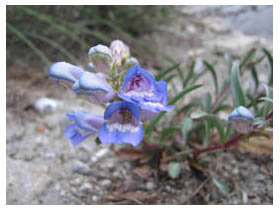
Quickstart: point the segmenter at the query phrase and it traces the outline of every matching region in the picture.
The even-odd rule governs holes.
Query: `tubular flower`
[[[141,109],[148,111],[144,113],[149,115],[149,112],[157,113],[161,111],[171,111],[173,107],[171,106],[167,106],[167,82],[163,81],[156,82],[153,76],[146,70],[142,69],[138,66],[132,66],[128,71],[125,77],[122,85],[118,94],[119,97],[127,101],[138,104]],[[145,116],[143,119],[147,119]]]
[[[74,120],[74,123],[68,126],[65,130],[64,135],[69,138],[73,146],[75,146],[87,138],[96,133],[97,133],[104,121],[104,117],[100,115],[92,114],[88,114],[84,112],[76,112],[74,113],[67,113],[67,116],[70,120]]]
[[[99,131],[99,138],[102,144],[116,143],[119,144],[127,143],[136,146],[140,143],[144,135],[144,133],[140,119],[140,112],[139,108],[135,105],[131,103],[123,101],[117,101],[110,104],[107,108],[104,115],[104,122],[102,126]]]
[[[72,88],[78,95],[86,95],[86,99],[92,103],[97,104],[106,103],[112,99],[115,93],[111,86],[107,83],[104,77],[99,73],[96,74],[85,71],[79,67],[73,65],[65,62],[57,62],[52,65],[49,70],[49,77],[53,80],[57,81],[60,83],[64,84],[68,87]]]
[[[100,75],[88,72],[83,72],[85,73],[82,73],[78,81],[73,86],[73,90],[79,95],[85,95],[90,102],[94,104],[100,104],[109,102],[114,96],[115,93],[113,89],[106,81],[102,75]]]
[[[250,110],[245,107],[241,106],[235,108],[228,117],[228,121],[232,124],[234,130],[240,133],[244,134],[249,133],[252,129],[252,122],[254,119],[254,117]]]
[[[56,81],[61,84],[67,86],[65,87],[71,88],[74,83],[78,81],[81,75],[84,71],[84,70],[79,67],[73,65],[66,62],[57,62],[53,64],[52,64],[50,68],[49,67],[49,72],[48,74],[50,79]]]
[[[64,62],[58,62],[53,64],[49,69],[49,78],[65,85],[73,90],[76,94],[84,97],[93,104],[105,104],[106,107],[104,116],[82,112],[67,113],[67,117],[74,122],[65,129],[64,135],[70,139],[71,143],[75,146],[94,134],[98,134],[100,140],[102,144],[108,144],[112,143],[121,144],[130,144],[134,146],[139,145],[143,138],[144,132],[142,125],[142,121],[148,120],[154,117],[161,111],[171,111],[173,107],[167,104],[167,83],[164,81],[156,81],[153,75],[140,67],[137,58],[130,57],[129,47],[119,40],[115,40],[111,44],[109,48],[101,44],[91,47],[88,54],[89,58],[87,69],[94,70],[94,73],[85,70],[77,66]],[[118,97],[125,101],[116,101]],[[105,103],[112,102],[107,106]]]

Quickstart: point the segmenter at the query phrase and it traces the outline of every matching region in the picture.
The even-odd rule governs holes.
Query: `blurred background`
[[[117,152],[123,146],[115,145],[96,146],[94,141],[88,140],[75,149],[63,135],[64,127],[69,123],[65,116],[66,112],[78,109],[103,113],[102,107],[94,106],[80,99],[70,92],[47,79],[48,68],[53,62],[64,61],[87,68],[88,60],[87,54],[90,47],[100,43],[108,46],[112,40],[119,39],[129,45],[131,54],[137,58],[142,66],[155,74],[175,64],[179,64],[183,70],[183,74],[187,73],[192,61],[206,60],[215,66],[218,79],[223,82],[227,64],[223,56],[228,53],[234,59],[241,59],[252,49],[256,49],[257,53],[263,48],[273,51],[273,6],[113,6],[7,6],[7,37],[7,121],[7,204],[272,204],[272,142],[251,145],[247,144],[241,145],[237,148],[237,153],[224,153],[215,158],[207,167],[207,171],[223,171],[223,181],[229,184],[230,194],[226,196],[203,177],[204,168],[192,169],[183,162],[184,168],[179,179],[171,179],[164,175],[160,175],[151,165],[132,162],[140,157],[138,153],[121,154]],[[215,92],[211,77],[206,74],[200,80],[204,87],[194,95],[202,94],[205,89]],[[260,81],[268,79],[268,71],[258,70]],[[43,103],[38,103],[43,98],[49,98]],[[176,82],[170,88],[177,89]],[[186,103],[191,99],[183,98]]]

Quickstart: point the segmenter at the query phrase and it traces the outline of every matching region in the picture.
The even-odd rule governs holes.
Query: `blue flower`
[[[150,119],[150,117],[154,117],[158,112],[163,111],[171,111],[173,107],[167,105],[168,92],[167,89],[167,82],[163,81],[156,82],[152,74],[145,70],[140,68],[139,66],[132,66],[128,71],[126,75],[123,83],[118,94],[119,97],[127,101],[138,104],[143,111],[145,116],[141,117],[143,120]]]
[[[81,75],[84,71],[84,70],[79,67],[73,65],[66,62],[57,62],[53,64],[52,64],[49,70],[48,74],[50,79],[62,84],[62,85],[66,85],[66,87],[70,87],[71,88],[74,83],[78,81]]]
[[[86,97],[91,103],[96,104],[101,104],[109,102],[114,96],[115,92],[112,87],[108,84],[102,74],[96,74],[88,72],[83,72],[85,73],[82,73],[78,81],[73,85],[73,89],[76,93],[78,95],[85,95]]]
[[[105,76],[101,73],[96,74],[85,71],[79,67],[73,65],[65,62],[57,62],[52,65],[49,70],[49,78],[50,78],[63,84],[66,84],[67,87],[71,87],[78,95],[85,95],[87,100],[88,100],[92,103],[97,104],[106,103],[113,98],[115,93],[111,86],[106,82]]]
[[[134,104],[129,102],[123,101],[115,101],[109,105],[105,111],[104,116],[104,122],[102,126],[99,131],[99,138],[102,144],[108,144],[113,143],[122,144],[126,143],[131,144],[136,147],[141,141],[143,139],[144,133],[142,125],[140,121],[140,111],[138,107]]]
[[[254,119],[254,117],[250,110],[243,106],[238,106],[240,107],[235,108],[228,117],[228,121],[232,124],[234,130],[240,133],[245,134],[251,131],[252,129],[252,122]]]
[[[90,114],[83,112],[77,112],[73,113],[67,113],[67,117],[71,120],[74,120],[74,123],[65,128],[64,135],[69,138],[73,146],[75,146],[87,138],[98,132],[99,129],[104,122],[104,117],[100,115],[94,114]]]

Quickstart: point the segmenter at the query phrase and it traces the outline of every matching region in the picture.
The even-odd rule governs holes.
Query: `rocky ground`
[[[7,71],[7,137],[7,204],[273,204],[273,195],[272,140],[260,145],[267,150],[253,148],[245,143],[235,149],[228,152],[201,156],[201,160],[207,167],[199,168],[187,161],[182,162],[182,173],[178,179],[169,179],[167,174],[154,168],[150,165],[127,159],[117,152],[123,147],[116,145],[95,145],[94,141],[88,140],[74,148],[63,135],[63,131],[68,122],[64,113],[74,110],[91,110],[103,112],[100,107],[94,106],[77,97],[72,93],[46,79],[44,74],[25,71],[29,66],[18,64]],[[214,8],[210,11],[203,8],[192,7],[188,9],[182,9],[187,15],[179,19],[172,29],[166,28],[159,38],[158,34],[144,38],[154,43],[159,49],[164,51],[185,66],[190,57],[206,59],[216,64],[217,68],[224,69],[223,53],[229,53],[235,57],[244,56],[247,51],[253,47],[257,48],[266,47],[272,50],[272,41],[270,35],[258,34],[257,29],[247,32],[241,28],[239,32],[232,28],[235,18],[230,23],[224,20],[223,16],[228,9]],[[240,18],[247,14],[261,12],[267,15],[269,8],[250,8],[245,10],[241,7],[230,11]],[[209,174],[214,175],[225,183],[229,189],[229,194],[225,197],[215,186]],[[47,108],[34,107],[34,104],[39,98],[47,97],[53,100]],[[204,78],[203,82],[211,88],[208,78]],[[22,71],[16,71],[12,68],[22,68]],[[222,71],[218,75],[223,78]]]

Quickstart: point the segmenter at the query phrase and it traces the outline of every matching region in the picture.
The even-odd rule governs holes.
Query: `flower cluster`
[[[116,40],[111,43],[110,47],[99,45],[92,47],[89,51],[89,65],[95,73],[86,71],[79,67],[65,62],[58,62],[53,64],[49,70],[49,78],[60,83],[65,85],[70,88],[78,95],[82,95],[90,102],[94,104],[106,104],[110,102],[105,111],[104,116],[92,113],[77,112],[73,113],[67,113],[68,119],[75,121],[65,129],[65,136],[69,138],[74,146],[81,142],[92,135],[97,133],[102,144],[106,144],[115,143],[120,144],[127,143],[136,146],[142,141],[144,134],[142,123],[153,118],[161,111],[172,111],[172,106],[167,105],[167,83],[164,81],[156,81],[153,75],[146,70],[141,68],[136,58],[130,57],[129,48],[121,40]]]

